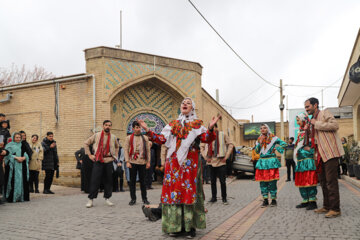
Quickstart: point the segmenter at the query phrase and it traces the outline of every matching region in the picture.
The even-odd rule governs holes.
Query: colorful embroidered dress
[[[258,139],[255,149],[256,153],[260,153],[260,157],[256,164],[256,169],[255,180],[260,182],[260,187],[261,193],[264,199],[267,199],[270,192],[270,194],[272,199],[276,199],[277,195],[277,180],[279,180],[279,169],[282,165],[276,156],[275,151],[276,149],[279,153],[283,153],[287,145],[286,143],[271,133],[270,128],[265,124],[268,129],[268,134],[265,136],[261,135]]]
[[[297,163],[295,170],[295,186],[299,187],[300,193],[303,199],[303,203],[311,202],[312,201],[316,201],[317,189],[318,177],[316,171],[316,164],[314,158],[314,153],[315,151],[313,147],[308,151],[303,148],[311,146],[310,137],[304,127],[309,124],[309,119],[306,114],[302,113],[297,116],[300,120],[302,124],[300,126],[296,143],[295,145],[294,158]]]
[[[202,125],[202,120],[195,120],[181,124],[180,120],[174,120],[167,125],[163,130],[162,134],[158,135],[150,130],[147,134],[150,140],[159,144],[165,144],[168,148],[168,152],[167,159],[165,163],[165,169],[164,176],[161,199],[162,205],[162,225],[163,231],[167,233],[180,232],[184,226],[186,232],[189,232],[191,228],[200,228],[202,229],[206,227],[204,206],[204,200],[202,184],[201,164],[201,160],[199,156],[199,146],[200,142],[211,143],[216,137],[215,133],[207,130]]]

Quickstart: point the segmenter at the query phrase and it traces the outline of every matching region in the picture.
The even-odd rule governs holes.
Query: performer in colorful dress
[[[295,171],[295,186],[299,187],[300,194],[303,199],[301,204],[297,205],[296,208],[305,208],[309,210],[317,209],[316,197],[317,193],[317,187],[318,179],[316,171],[316,164],[314,158],[314,148],[311,148],[310,135],[310,121],[308,115],[305,113],[300,113],[296,118],[298,125],[300,126],[295,147],[294,155],[294,159],[297,163]]]
[[[270,192],[271,200],[272,198],[271,206],[276,206],[277,204],[276,200],[277,196],[277,182],[279,179],[279,169],[282,165],[276,156],[275,151],[276,149],[279,153],[283,153],[287,145],[286,143],[274,135],[267,124],[262,124],[260,128],[261,135],[259,137],[256,144],[255,151],[260,154],[260,157],[256,164],[256,169],[255,180],[260,182],[260,187],[261,193],[263,197],[263,203],[261,207],[266,207],[269,205],[268,198]]]
[[[179,233],[185,231],[189,238],[195,237],[196,233],[196,228],[202,229],[206,228],[204,201],[202,182],[200,150],[199,146],[200,142],[207,143],[211,143],[216,137],[213,128],[215,124],[221,117],[220,115],[213,118],[210,122],[208,131],[203,125],[203,122],[197,118],[195,111],[195,104],[191,98],[185,98],[180,105],[181,113],[176,121],[174,120],[164,127],[161,134],[156,134],[149,129],[143,120],[137,120],[141,126],[147,133],[149,140],[159,144],[164,144],[168,148],[166,156],[164,178],[161,197],[162,209],[162,228],[163,232],[168,233],[172,236],[176,236]]]

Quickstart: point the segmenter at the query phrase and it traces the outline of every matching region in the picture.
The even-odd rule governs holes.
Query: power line
[[[188,0],[193,7],[198,13],[206,22],[220,38],[230,49],[249,69],[261,79],[268,84],[275,87],[279,88],[280,87],[267,80],[258,73],[242,58],[227,42],[218,32],[210,23],[198,9],[192,2],[191,0]]]
[[[276,90],[271,96],[267,98],[263,101],[255,105],[243,108],[239,107],[232,107],[224,105],[222,105],[222,106],[234,109],[242,110],[245,109],[249,109],[257,107],[265,103],[275,95],[279,90]]]
[[[240,102],[241,102],[257,92],[261,89],[262,89],[262,87],[266,86],[264,85],[261,86],[256,89],[257,90],[250,91],[251,93],[244,97],[232,104],[232,106],[233,106],[239,103]]]

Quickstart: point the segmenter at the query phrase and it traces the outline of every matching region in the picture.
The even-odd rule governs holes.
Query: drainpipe
[[[96,75],[92,74],[91,75],[93,82],[93,133],[95,133],[96,125],[96,81],[95,76]]]
[[[12,94],[8,93],[7,92],[6,97],[5,99],[1,99],[0,102],[1,103],[7,102],[10,101],[10,100],[12,96]]]

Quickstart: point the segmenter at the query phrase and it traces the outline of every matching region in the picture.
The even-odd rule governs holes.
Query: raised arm
[[[279,138],[278,138],[275,143],[276,144],[279,146],[276,146],[276,150],[280,153],[282,154],[287,146],[287,143],[282,140]]]
[[[143,120],[137,119],[136,120],[140,125],[146,132],[148,137],[149,137],[149,140],[158,144],[161,145],[165,143],[167,139],[161,134],[157,134],[150,130],[147,125]]]

